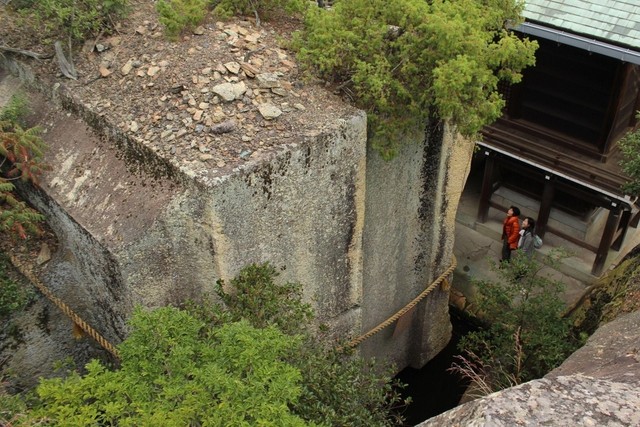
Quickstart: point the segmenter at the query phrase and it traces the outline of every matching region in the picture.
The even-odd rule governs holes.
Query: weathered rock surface
[[[640,334],[640,310],[618,318],[602,326],[592,335],[584,346],[569,357],[561,366],[550,373],[543,379],[532,381],[464,404],[422,423],[419,427],[436,426],[569,426],[640,426]]]
[[[57,75],[53,64],[7,58],[1,64],[41,91],[30,95],[39,108],[31,119],[46,129],[47,162],[55,167],[41,178],[41,191],[27,192],[30,201],[46,215],[61,244],[47,264],[47,280],[58,295],[115,344],[126,336],[126,321],[135,303],[151,307],[198,299],[211,292],[217,279],[229,280],[246,264],[266,261],[283,268],[280,279],[304,284],[304,297],[335,336],[356,336],[369,330],[406,305],[451,264],[456,206],[463,187],[473,146],[446,126],[412,137],[393,161],[387,163],[366,142],[366,116],[321,86],[301,81],[292,54],[277,44],[280,34],[267,25],[256,27],[252,21],[210,22],[175,45],[162,39],[152,2],[140,2],[118,39],[101,40],[104,50],[89,48],[76,58],[79,78],[74,82]],[[363,344],[361,353],[394,361],[399,369],[408,365],[419,367],[439,352],[449,340],[448,289],[439,288],[399,322]],[[27,341],[23,354],[55,344]],[[0,13],[0,36],[7,28]],[[101,78],[100,66],[111,73]]]
[[[580,375],[571,375],[532,381],[510,389],[502,391],[460,406],[420,424],[420,427],[437,426],[466,427],[559,426],[640,426],[640,389],[634,385],[613,382]]]

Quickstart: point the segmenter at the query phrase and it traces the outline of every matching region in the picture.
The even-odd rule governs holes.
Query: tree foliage
[[[465,135],[472,135],[500,116],[504,103],[498,92],[498,82],[520,82],[522,69],[533,64],[537,43],[521,39],[505,27],[520,22],[521,3],[511,0],[436,0],[428,2],[423,0],[351,0],[337,2],[332,9],[311,8],[306,15],[304,31],[299,32],[294,42],[299,58],[315,74],[346,89],[360,106],[368,110],[372,140],[385,157],[392,157],[404,135],[423,128],[427,119],[434,113],[441,119],[450,120]]]
[[[261,18],[268,18],[274,12],[298,13],[304,11],[309,2],[306,0],[218,0],[214,10],[214,14],[222,18],[228,18],[235,15],[255,15],[259,24]]]
[[[166,36],[170,39],[175,40],[184,29],[191,29],[198,25],[205,19],[210,0],[159,0],[156,4],[156,8],[160,16],[160,21],[164,26]]]
[[[623,159],[621,160],[620,164],[624,173],[629,176],[629,181],[622,186],[622,191],[626,194],[634,196],[640,195],[640,130],[636,130],[626,134],[618,143],[618,145],[623,155]],[[638,112],[637,116],[640,120],[640,112]]]
[[[131,321],[131,335],[120,347],[123,365],[117,370],[109,370],[97,361],[89,362],[85,376],[75,373],[64,379],[43,380],[36,390],[43,404],[29,416],[52,425],[85,426],[90,425],[156,426],[161,425],[179,426],[200,425],[222,426],[233,425],[265,425],[300,426],[307,425],[302,419],[291,412],[289,407],[300,395],[300,372],[284,360],[299,348],[300,342],[298,338],[285,335],[273,327],[258,329],[243,321],[225,324],[214,330],[209,329],[202,321],[181,310],[167,307],[151,311],[137,310]]]
[[[36,20],[40,32],[44,32],[54,37],[68,37],[76,41],[81,41],[90,36],[94,37],[103,31],[110,31],[115,21],[126,14],[128,6],[128,0],[20,0],[13,6],[21,11],[27,16]]]
[[[488,393],[541,377],[561,363],[578,346],[578,341],[572,338],[570,320],[563,317],[564,304],[560,298],[563,285],[540,274],[542,265],[518,252],[510,262],[502,265],[499,271],[500,282],[481,281],[476,284],[480,294],[477,301],[477,311],[488,324],[486,328],[470,333],[463,338],[459,346],[466,354],[455,369],[467,376]]]
[[[24,285],[15,280],[15,276],[10,275],[11,264],[6,254],[0,253],[0,320],[6,323],[6,317],[14,312],[22,309],[30,302],[34,296],[34,292],[31,288]]]
[[[37,222],[44,220],[43,216],[27,206],[24,202],[17,199],[14,193],[15,188],[12,181],[19,180],[35,183],[38,177],[46,167],[43,161],[45,145],[40,135],[41,130],[37,127],[27,129],[23,128],[23,118],[28,110],[26,99],[21,95],[14,95],[8,104],[0,113],[0,232],[5,232],[25,238],[28,232],[37,232]]]
[[[130,322],[130,336],[120,345],[121,367],[112,371],[97,361],[89,362],[84,375],[73,372],[69,377],[43,380],[37,388],[38,403],[18,420],[24,424],[81,426],[92,425],[153,426],[157,425],[180,426],[210,425],[215,426],[269,425],[286,426],[320,425],[331,426],[391,426],[398,420],[389,414],[392,406],[400,402],[392,388],[389,376],[381,375],[374,363],[341,353],[325,345],[308,327],[311,313],[308,305],[301,302],[299,284],[276,284],[277,270],[268,264],[248,266],[228,286],[222,281],[217,284],[221,298],[228,302],[226,306],[210,303],[191,303],[184,309],[167,307],[150,311],[137,308]]]

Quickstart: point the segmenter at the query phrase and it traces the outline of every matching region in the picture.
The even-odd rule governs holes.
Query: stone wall
[[[370,148],[368,154],[366,212],[364,250],[363,330],[368,331],[394,314],[414,298],[452,264],[456,209],[468,174],[473,144],[463,139],[448,127],[436,127],[421,135],[415,135],[413,143],[405,144],[393,161],[386,161]],[[362,346],[364,354],[379,357],[387,357],[401,367],[409,366],[420,367],[437,354],[449,341],[451,332],[448,311],[448,289],[439,288],[399,321],[369,339]]]

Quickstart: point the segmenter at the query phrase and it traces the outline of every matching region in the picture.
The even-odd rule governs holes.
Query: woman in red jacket
[[[519,219],[520,209],[512,205],[507,212],[507,216],[503,222],[503,226],[502,241],[503,239],[502,257],[501,261],[509,261],[513,250],[517,249],[520,236],[519,234],[520,228]]]

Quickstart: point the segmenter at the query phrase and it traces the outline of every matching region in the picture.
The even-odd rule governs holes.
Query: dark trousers
[[[502,255],[501,261],[505,261],[507,262],[510,260],[511,256],[512,249],[510,249],[508,241],[506,238],[503,240]]]

